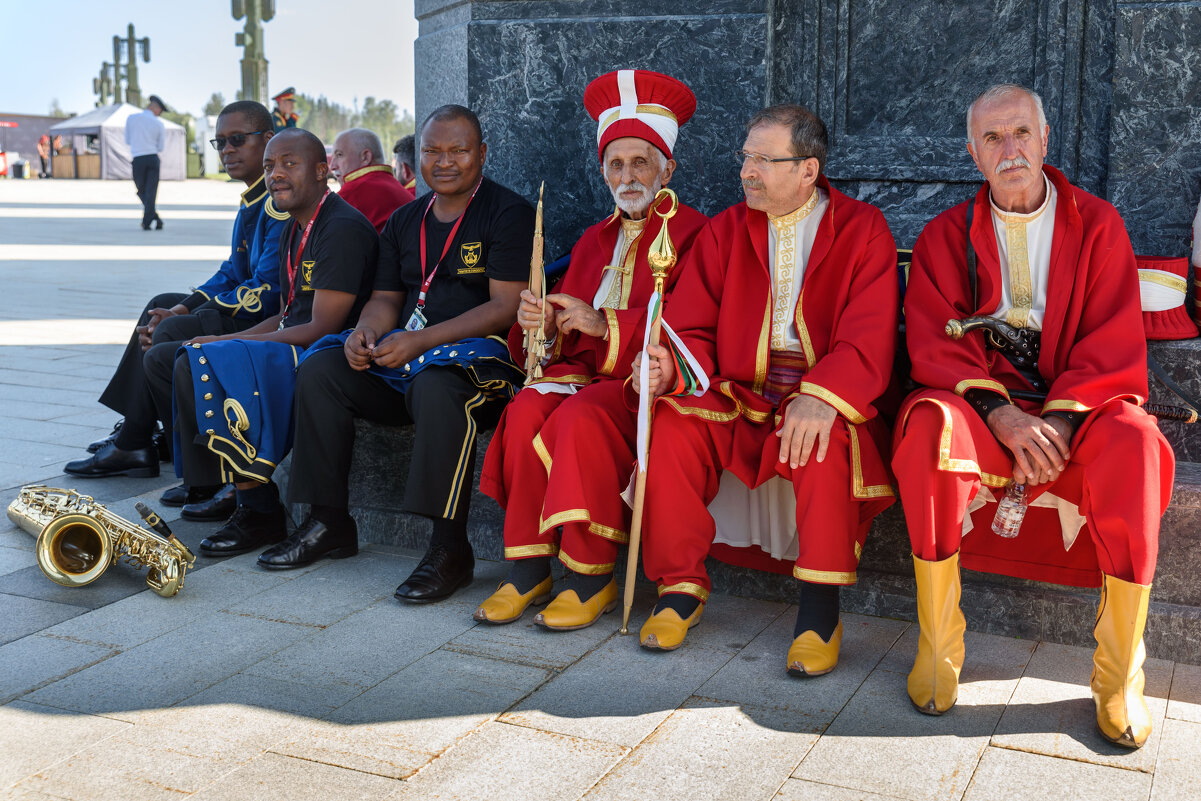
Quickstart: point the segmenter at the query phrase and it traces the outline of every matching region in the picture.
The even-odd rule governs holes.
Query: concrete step
[[[1162,521],[1157,575],[1152,594],[1146,638],[1149,656],[1201,665],[1201,583],[1195,579],[1201,572],[1201,463],[1180,461],[1170,506]],[[970,630],[1074,645],[1091,646],[1098,592],[964,570],[962,605]],[[432,526],[427,520],[403,512],[400,508],[412,437],[408,428],[379,426],[359,420],[351,480],[351,510],[357,520],[362,541],[424,549]],[[857,586],[842,593],[843,610],[916,621],[911,553],[902,510],[896,504],[876,519],[863,553]],[[793,578],[735,567],[710,559],[709,568],[715,592],[764,600],[796,601],[797,585]],[[468,532],[477,557],[503,560],[503,512],[493,500],[473,490]],[[491,433],[479,437],[473,487],[478,487],[480,467]],[[286,482],[288,459],[276,476]]]

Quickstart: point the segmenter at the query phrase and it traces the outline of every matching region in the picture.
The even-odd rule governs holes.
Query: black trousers
[[[152,154],[134,157],[132,161],[132,174],[138,196],[144,207],[142,226],[147,227],[158,218],[155,207],[160,171],[160,160],[158,154]]]
[[[294,406],[295,435],[288,491],[288,501],[347,509],[349,502],[349,477],[357,417],[392,425],[414,424],[414,439],[403,504],[406,511],[431,518],[462,519],[467,515],[472,490],[477,431],[496,425],[506,399],[492,397],[474,384],[460,368],[445,366],[429,367],[418,373],[403,395],[376,376],[351,369],[342,350],[332,349],[316,353],[300,364]]]
[[[148,447],[156,421],[162,421],[165,430],[171,430],[171,385],[175,351],[182,342],[199,335],[219,335],[240,331],[253,325],[252,321],[239,320],[212,309],[203,309],[197,314],[168,317],[155,329],[150,350],[142,351],[136,330],[132,334],[116,370],[99,399],[101,403],[122,415],[131,430],[145,439],[139,446]],[[181,293],[164,293],[151,298],[136,322],[138,326],[145,325],[149,318],[149,310],[155,308],[171,308],[189,296]]]

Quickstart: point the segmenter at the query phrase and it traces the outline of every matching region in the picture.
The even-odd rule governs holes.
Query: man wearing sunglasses
[[[828,144],[825,124],[804,106],[787,104],[767,108],[752,116],[739,160],[745,201],[717,215],[697,238],[664,312],[664,346],[651,346],[634,361],[637,376],[643,358],[651,359],[645,391],[656,401],[646,486],[644,570],[659,586],[659,601],[639,637],[643,648],[676,649],[699,620],[711,586],[703,561],[708,554],[738,564],[790,573],[799,580],[799,609],[785,667],[790,675],[815,676],[834,670],[840,649],[839,586],[855,583],[857,560],[872,518],[892,502],[894,494],[887,468],[888,436],[875,408],[889,381],[896,337],[897,294],[894,241],[880,211],[835,190],[823,174]],[[592,432],[597,443],[617,438]]]
[[[227,175],[246,184],[234,222],[230,256],[210,278],[190,293],[165,293],[152,298],[143,311],[112,379],[99,401],[124,416],[109,436],[88,446],[91,456],[68,463],[64,469],[69,474],[88,477],[127,475],[142,477],[158,476],[160,455],[154,441],[159,420],[169,427],[171,419],[170,376],[178,344],[195,336],[226,334],[244,330],[279,311],[279,239],[289,215],[273,208],[263,180],[263,153],[272,133],[270,114],[262,104],[240,100],[225,107],[218,118],[213,146],[219,151]],[[202,505],[191,510],[203,520],[229,515],[232,505],[210,509],[212,496],[221,488],[217,486],[177,487],[165,491],[161,501],[168,505]],[[164,382],[148,382],[147,375],[165,375]]]

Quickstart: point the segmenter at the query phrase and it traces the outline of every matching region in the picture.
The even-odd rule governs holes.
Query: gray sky
[[[0,112],[46,115],[55,97],[64,111],[82,113],[94,107],[91,79],[98,74],[103,61],[112,61],[112,35],[126,35],[127,24],[133,22],[137,38],[150,36],[151,62],[138,64],[142,94],[157,93],[175,110],[198,114],[213,92],[220,92],[231,102],[241,86],[240,63],[242,49],[233,42],[244,23],[233,19],[229,0],[59,0],[27,7],[34,13],[21,15],[21,27],[8,29],[0,53]],[[413,43],[418,31],[411,0],[276,0],[276,18],[263,25],[271,94],[291,85],[301,92],[351,106],[368,96],[391,99],[400,107],[413,111]]]

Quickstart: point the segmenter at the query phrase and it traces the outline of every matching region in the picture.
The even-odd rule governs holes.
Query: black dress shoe
[[[156,451],[149,447],[127,451],[119,449],[110,441],[91,456],[67,463],[63,469],[68,474],[85,477],[104,477],[125,475],[135,477],[155,477],[159,475],[159,464]]]
[[[181,484],[164,491],[160,497],[160,501],[163,505],[176,507],[203,502],[213,497],[221,488],[220,486],[206,487],[191,487],[185,484]]]
[[[285,512],[282,505],[277,505],[271,512],[263,513],[246,506],[238,506],[224,526],[212,535],[202,540],[199,547],[201,554],[209,556],[229,556],[244,553],[253,549],[280,542],[287,536]]]
[[[227,484],[206,500],[186,503],[182,508],[181,515],[184,519],[202,521],[227,520],[233,513],[237,505],[235,488],[233,484]]]
[[[169,463],[173,462],[172,451],[172,438],[159,427],[154,434],[152,440],[158,454],[160,462],[165,463]]]
[[[155,217],[155,230],[163,230],[163,222],[161,218]]]
[[[469,584],[473,580],[474,559],[471,549],[451,551],[436,545],[428,551],[413,572],[396,590],[395,597],[401,600],[414,603],[427,603],[447,598],[460,588]]]
[[[122,418],[116,422],[110,434],[103,438],[95,441],[89,444],[86,449],[88,453],[95,453],[106,444],[114,442],[124,422]]]
[[[358,553],[357,538],[357,527],[353,518],[346,524],[331,527],[309,516],[294,533],[281,543],[266,550],[258,557],[258,565],[268,569],[290,569],[307,565],[321,558],[339,559],[353,556]]]

